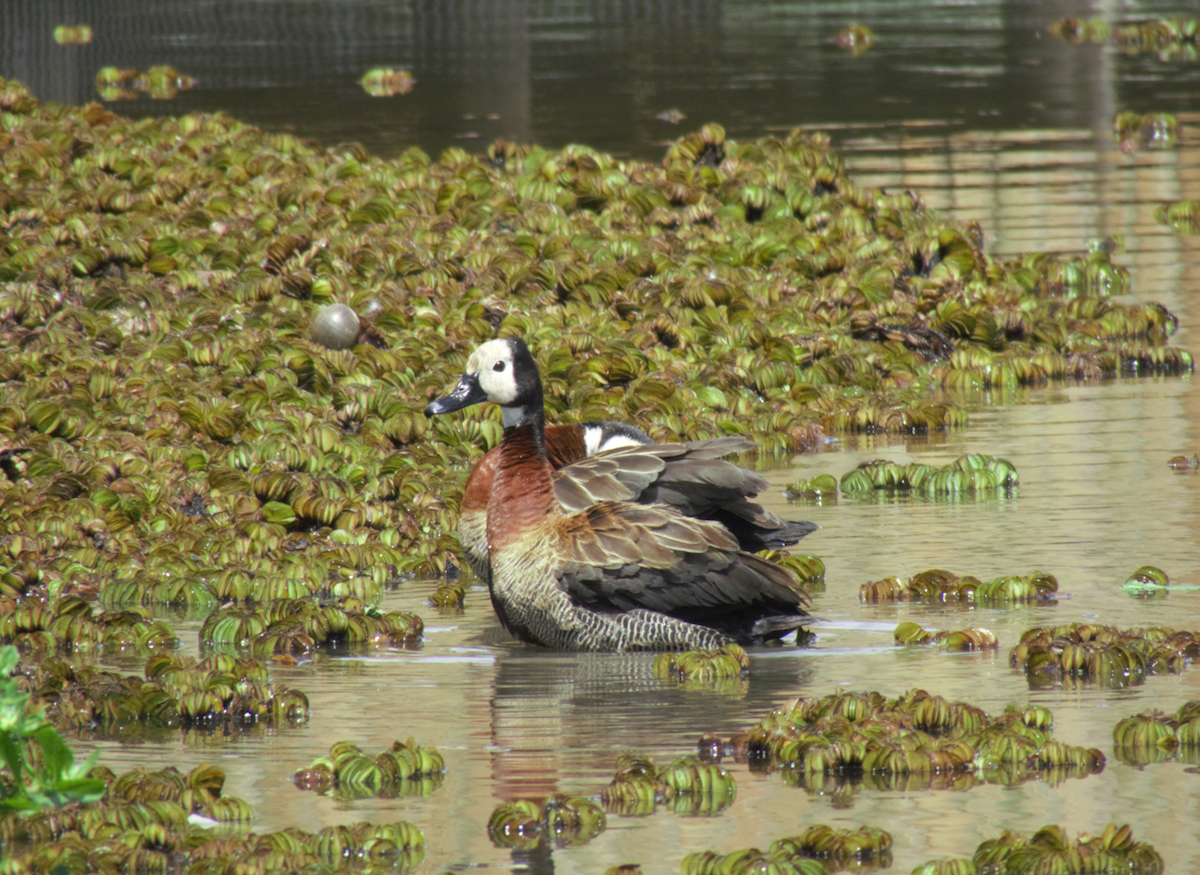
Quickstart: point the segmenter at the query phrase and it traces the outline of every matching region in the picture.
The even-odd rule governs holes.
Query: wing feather
[[[782,634],[805,623],[807,597],[786,569],[740,550],[725,529],[713,523],[683,517],[668,507],[607,502],[561,520],[556,527],[563,559],[557,574],[560,588],[579,604],[594,610],[626,611],[644,609],[708,626],[740,640]]]

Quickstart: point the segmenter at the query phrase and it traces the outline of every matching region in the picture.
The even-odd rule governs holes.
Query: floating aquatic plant
[[[684,858],[681,869],[683,875],[749,875],[760,872],[778,872],[782,875],[823,875],[827,870],[820,862],[813,860],[789,860],[785,852],[779,855],[765,853],[757,848],[748,848],[727,854],[709,851],[691,853]]]
[[[736,644],[727,644],[716,650],[701,650],[678,653],[661,653],[654,659],[654,672],[656,677],[667,680],[686,681],[691,680],[706,681],[737,678],[749,670],[749,658],[743,648]]]
[[[686,875],[738,875],[762,872],[777,872],[786,875],[815,875],[846,870],[862,871],[891,867],[893,837],[885,830],[863,826],[856,829],[836,829],[823,825],[814,825],[797,835],[776,840],[764,852],[754,847],[725,854],[709,851],[690,853],[683,861],[682,872]]]
[[[660,803],[679,814],[707,816],[718,813],[732,803],[736,797],[736,784],[733,776],[718,764],[691,757],[680,758],[665,767],[658,767],[650,756],[625,754],[617,758],[617,770],[611,783],[603,792],[602,799],[608,811],[628,816],[651,814]]]
[[[744,733],[735,736],[715,753],[719,756],[728,748],[738,757],[782,771],[785,782],[823,791],[840,785],[859,785],[880,789],[955,788],[960,790],[985,781],[1013,784],[1036,778],[1054,781],[1101,772],[1105,761],[1101,752],[1064,744],[1051,738],[1052,717],[1046,709],[1010,707],[995,717],[965,703],[953,703],[918,689],[891,700],[877,693],[848,693],[790,701]],[[712,750],[712,743],[702,741],[702,748]]]
[[[60,25],[55,28],[53,33],[54,41],[60,45],[83,45],[91,43],[94,34],[91,26],[84,24],[78,25]]]
[[[91,769],[89,780],[102,788],[101,797],[58,812],[47,812],[29,817],[0,819],[0,848],[4,849],[10,872],[54,871],[54,862],[80,857],[96,859],[115,852],[128,865],[147,866],[156,859],[166,862],[167,854],[154,855],[166,844],[176,852],[183,851],[187,832],[195,839],[204,833],[189,824],[188,817],[193,814],[212,821],[247,828],[253,817],[249,805],[242,800],[221,795],[225,777],[221,768],[203,764],[185,775],[172,767],[158,771],[136,769],[118,776],[102,766]],[[104,840],[115,832],[128,831],[131,841],[121,841],[115,849]]]
[[[831,474],[822,474],[806,480],[799,480],[790,485],[783,490],[784,497],[790,501],[820,504],[825,502],[836,503],[837,499],[838,485],[837,481]]]
[[[1165,714],[1156,710],[1147,711],[1118,721],[1113,730],[1114,752],[1117,758],[1129,764],[1140,765],[1176,758],[1186,762],[1195,763],[1200,759],[1200,701],[1185,702],[1174,714]]]
[[[836,872],[847,869],[860,870],[891,867],[893,838],[886,830],[864,826],[853,829],[837,829],[821,824],[808,827],[800,834],[773,841],[768,850],[769,856],[789,852],[794,859],[820,860],[828,871]]]
[[[268,658],[274,655],[306,656],[319,647],[343,647],[367,644],[379,646],[407,646],[419,641],[423,632],[423,622],[416,615],[404,612],[383,612],[363,605],[358,599],[346,598],[339,604],[321,604],[309,599],[279,599],[259,608],[225,608],[209,615],[200,630],[200,642],[211,647],[245,650],[260,658]]]
[[[558,847],[583,845],[605,830],[606,822],[604,811],[592,801],[583,797],[571,797],[556,795],[540,801],[524,799],[502,804],[493,811],[488,824],[488,833],[496,847],[527,849],[543,846]]]
[[[108,67],[101,68],[96,75],[97,92],[101,99],[107,101],[134,99],[144,93],[154,99],[171,99],[181,90],[188,90],[194,86],[194,78],[177,72],[173,67],[163,65],[152,67],[143,72],[137,70]],[[176,265],[173,259],[169,265],[165,262],[160,262],[164,273]]]
[[[466,588],[466,583],[460,577],[452,580],[445,580],[440,583],[431,596],[429,601],[440,610],[447,613],[461,613],[464,605]]]
[[[802,586],[809,591],[818,591],[824,587],[825,566],[822,560],[813,554],[801,553],[794,553],[782,550],[771,550],[760,553],[763,557],[790,570],[796,577]]]
[[[1047,572],[1034,572],[1028,575],[1000,577],[985,583],[972,576],[959,576],[943,569],[930,569],[903,580],[893,577],[863,584],[860,589],[860,601],[871,603],[917,602],[975,604],[989,606],[1001,606],[1014,603],[1045,602],[1053,603],[1058,587],[1056,578]]]
[[[364,91],[375,97],[384,97],[399,94],[406,94],[412,91],[416,81],[412,74],[407,70],[383,67],[370,69],[362,76],[360,83]]]
[[[91,771],[92,778],[107,789],[103,799],[64,809],[25,817],[0,819],[0,852],[4,853],[5,871],[21,875],[59,871],[163,871],[185,860],[191,873],[212,873],[236,871],[255,875],[325,866],[368,873],[406,871],[423,860],[424,835],[407,821],[377,825],[362,823],[327,828],[313,835],[294,828],[263,836],[247,832],[254,815],[246,801],[222,795],[225,776],[220,768],[203,764],[185,775],[172,768],[155,771],[136,769],[118,776],[99,766]]]
[[[1049,27],[1049,32],[1056,37],[1074,44],[1085,42],[1100,43],[1110,39],[1112,31],[1108,22],[1100,18],[1086,18],[1068,17],[1054,21]]]
[[[878,490],[909,491],[927,497],[950,496],[956,498],[962,496],[982,497],[999,490],[1010,491],[1020,483],[1015,467],[1005,460],[981,454],[968,454],[940,468],[917,462],[902,465],[884,460],[874,460],[861,463],[853,470],[843,475],[839,483],[841,491],[851,495]]]
[[[858,57],[870,49],[874,43],[874,34],[870,28],[855,22],[840,31],[831,41],[835,45],[841,48],[849,50],[852,55]]]
[[[1168,19],[1154,19],[1110,25],[1102,19],[1080,19],[1071,17],[1056,21],[1049,27],[1052,34],[1071,43],[1106,43],[1110,41],[1125,54],[1156,53],[1164,60],[1180,59],[1196,60],[1199,55],[1197,45],[1200,34],[1200,20],[1180,17]]]
[[[898,624],[894,632],[894,639],[898,645],[931,645],[936,644],[949,651],[964,651],[987,650],[999,648],[995,634],[986,629],[975,628],[953,631],[943,630],[931,633],[912,621]]]
[[[46,706],[48,716],[57,727],[106,737],[129,738],[169,728],[198,728],[203,729],[293,725],[307,720],[310,707],[304,693],[269,682],[265,665],[259,661],[218,654],[199,661],[173,653],[161,653],[148,658],[144,676],[126,675],[76,664],[62,657],[47,657],[22,667],[22,684]]]
[[[1156,208],[1154,216],[1157,223],[1171,228],[1180,234],[1191,235],[1200,234],[1200,200],[1184,200],[1169,204],[1161,204]]]
[[[454,148],[435,159],[415,149],[386,162],[351,144],[330,148],[263,131],[221,114],[132,121],[103,107],[41,104],[19,83],[0,80],[0,212],[0,591],[2,633],[39,657],[141,647],[153,657],[175,641],[145,607],[231,603],[205,625],[205,641],[283,659],[349,640],[411,640],[418,623],[370,611],[382,590],[410,573],[458,566],[455,503],[472,460],[501,440],[499,412],[477,409],[457,421],[427,421],[418,411],[460,371],[471,350],[498,331],[524,334],[538,354],[552,421],[623,418],[663,441],[753,433],[766,453],[795,453],[830,431],[917,433],[959,427],[967,416],[943,391],[1192,371],[1191,355],[1169,344],[1178,320],[1160,305],[1128,301],[1130,275],[1113,250],[998,259],[985,253],[982,229],[945,220],[910,193],[890,194],[858,186],[825,136],[793,132],[740,143],[712,124],[677,139],[659,164],[627,161],[577,145],[560,151],[498,142],[476,157]],[[1015,717],[967,751],[946,739],[946,720],[977,726],[973,711],[934,702],[902,711],[912,750],[896,745],[874,752],[878,783],[976,779],[954,765],[976,756],[996,781],[1081,773],[1097,766],[1091,754],[1040,740]],[[208,870],[269,859],[276,869],[408,853],[421,842],[389,826],[210,844]],[[729,780],[695,762],[672,769],[671,801],[689,810],[716,811],[731,798]],[[844,776],[817,764],[861,761],[851,733],[792,756],[789,773],[806,786]],[[191,666],[165,652],[158,682],[187,678],[198,709],[227,692],[222,665]],[[335,349],[310,335],[321,308],[336,302],[356,314],[361,342]],[[177,73],[106,70],[97,87],[164,94],[186,83]],[[129,840],[130,868],[161,866],[164,843],[154,830]],[[57,846],[52,826],[31,870],[101,852]],[[129,679],[82,673],[84,686],[122,688]],[[1029,582],[999,587],[1001,600],[1039,589]],[[651,803],[667,794],[651,780]]]
[[[824,136],[798,133],[738,143],[713,124],[673,142],[663,164],[630,163],[578,145],[559,152],[499,142],[477,157],[451,149],[436,161],[415,149],[386,162],[353,145],[329,149],[212,114],[131,122],[95,104],[79,108],[39,103],[18,82],[0,81],[6,157],[0,189],[7,225],[0,253],[0,367],[0,515],[12,563],[101,596],[117,581],[123,593],[106,603],[167,602],[207,609],[210,589],[220,599],[295,597],[318,580],[267,570],[285,558],[303,564],[328,553],[359,554],[336,567],[385,584],[408,572],[458,565],[455,501],[472,459],[501,439],[497,412],[478,410],[453,421],[427,421],[418,411],[462,369],[468,352],[499,329],[522,333],[538,352],[552,421],[623,418],[663,441],[752,432],[765,452],[795,452],[831,430],[920,432],[961,426],[965,412],[937,394],[942,386],[987,386],[1191,370],[1190,355],[1167,344],[1177,321],[1161,307],[1112,299],[1129,291],[1128,272],[1106,252],[999,260],[985,254],[979,229],[944,221],[915,198],[859,188]],[[356,313],[361,329],[351,349],[330,349],[309,337],[320,308],[337,303]],[[98,83],[130,91],[137,71],[104,70]],[[231,571],[219,593],[214,569]]]
[[[0,596],[0,644],[15,644],[21,652],[47,654],[57,652],[91,652],[102,649],[111,653],[130,651],[141,654],[160,649],[173,649],[179,643],[174,633],[163,621],[152,620],[147,609],[135,607],[120,611],[97,610],[79,595],[69,595],[50,602],[34,598]]]
[[[375,755],[365,755],[358,746],[348,742],[338,742],[332,745],[329,756],[318,758],[310,766],[295,773],[292,778],[299,788],[324,794],[332,792],[341,799],[428,795],[441,785],[446,768],[442,757],[435,748],[418,746],[411,737],[407,742],[394,742],[391,748]]]
[[[1160,875],[1164,870],[1163,860],[1150,844],[1133,840],[1131,827],[1109,823],[1099,835],[1081,834],[1073,843],[1062,828],[1056,825],[1047,825],[1028,837],[1006,830],[997,838],[985,840],[976,849],[971,859],[947,859],[927,862],[913,870],[914,875],[966,875],[987,872],[1024,873],[1056,872],[1065,875],[1081,875],[1098,872],[1119,872],[1134,875]]]
[[[1124,686],[1143,682],[1147,674],[1182,672],[1200,652],[1200,641],[1194,633],[1163,627],[1122,630],[1115,627],[1093,624],[1074,623],[1058,626],[1031,628],[1022,633],[1020,641],[1009,653],[1009,664],[1023,671],[1033,684],[1091,682],[1111,686]]]
[[[1135,152],[1144,149],[1163,150],[1173,148],[1178,140],[1178,123],[1174,115],[1166,113],[1150,113],[1142,115],[1134,112],[1123,112],[1115,116],[1114,129],[1118,144],[1122,151]]]
[[[1195,587],[1174,587],[1170,585],[1169,578],[1165,572],[1155,566],[1141,566],[1121,585],[1124,590],[1134,596],[1162,596],[1170,589],[1182,588],[1187,589]]]

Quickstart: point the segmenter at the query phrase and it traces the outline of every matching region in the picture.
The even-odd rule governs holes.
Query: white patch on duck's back
[[[617,448],[647,445],[652,443],[649,437],[636,428],[619,423],[601,422],[583,424],[586,453],[590,456],[600,452]]]

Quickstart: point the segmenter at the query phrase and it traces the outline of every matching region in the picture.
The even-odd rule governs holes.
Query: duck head
[[[543,397],[542,386],[536,363],[523,340],[517,337],[509,337],[486,342],[473,352],[459,381],[451,393],[433,401],[425,408],[426,417],[453,412],[486,400],[501,406],[503,423],[506,428],[524,424],[543,416]]]

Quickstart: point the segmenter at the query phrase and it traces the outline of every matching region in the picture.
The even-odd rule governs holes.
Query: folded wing
[[[668,508],[603,502],[568,518],[560,528],[564,559],[558,571],[559,586],[575,603],[592,611],[624,613],[642,608],[708,627],[746,643],[785,634],[805,623],[807,597],[785,569],[741,551],[724,527],[708,521],[685,518]]]

